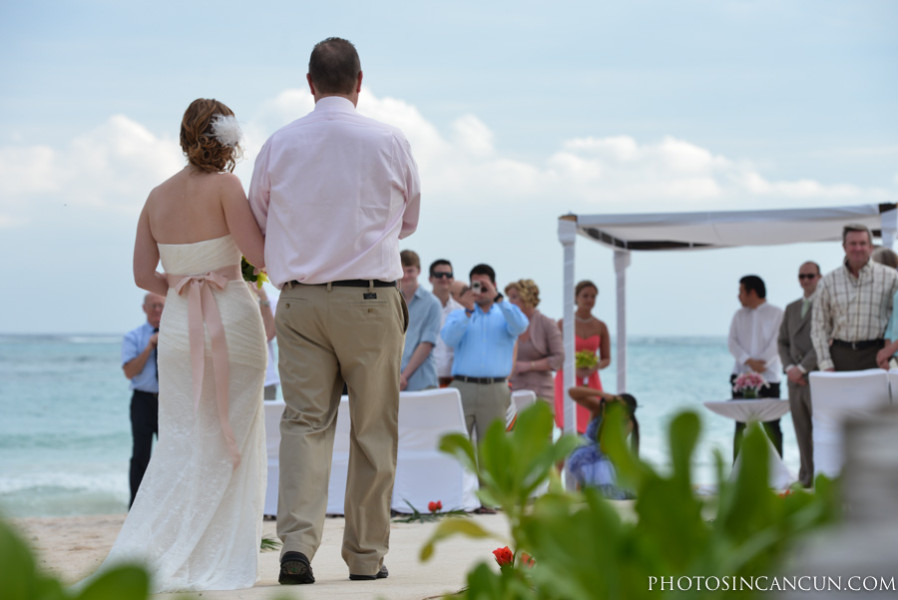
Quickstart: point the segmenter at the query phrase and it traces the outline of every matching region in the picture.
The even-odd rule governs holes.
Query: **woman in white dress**
[[[240,273],[241,252],[252,265],[263,266],[263,239],[238,178],[231,173],[238,150],[239,131],[231,109],[216,100],[198,99],[189,106],[182,120],[180,141],[189,165],[151,191],[139,219],[134,252],[134,276],[138,287],[167,296],[159,337],[159,441],[130,512],[105,564],[136,560],[148,566],[153,591],[214,590],[242,589],[255,585],[265,486],[265,442],[262,392],[267,356],[263,327],[257,302]],[[165,273],[156,272],[160,258]]]

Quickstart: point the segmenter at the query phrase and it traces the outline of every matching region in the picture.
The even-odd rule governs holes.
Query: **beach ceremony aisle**
[[[490,539],[477,540],[456,536],[441,543],[432,559],[422,564],[419,559],[420,549],[433,532],[437,522],[392,523],[391,548],[385,561],[391,575],[386,579],[373,581],[349,581],[347,568],[340,555],[344,523],[343,518],[327,518],[322,543],[312,562],[316,581],[313,585],[281,586],[277,582],[279,567],[279,551],[261,552],[259,563],[259,582],[251,589],[231,591],[204,591],[200,597],[209,600],[270,600],[274,598],[300,598],[304,600],[345,599],[362,600],[384,598],[391,600],[420,600],[455,592],[464,587],[467,573],[477,562],[495,563],[492,550],[506,544]],[[12,520],[13,525],[36,553],[40,568],[54,573],[65,583],[70,584],[93,572],[109,551],[124,519],[124,515],[95,515],[68,517],[38,517]],[[471,515],[479,525],[503,537],[507,537],[507,522],[503,514],[493,515]],[[276,539],[274,521],[265,521],[263,536]],[[179,598],[181,594],[159,594],[152,598]]]

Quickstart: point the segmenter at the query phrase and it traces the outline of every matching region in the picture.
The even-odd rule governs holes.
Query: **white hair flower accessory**
[[[235,116],[231,115],[226,115],[218,114],[213,117],[211,124],[213,136],[224,146],[235,147],[239,142],[242,136],[242,132]]]

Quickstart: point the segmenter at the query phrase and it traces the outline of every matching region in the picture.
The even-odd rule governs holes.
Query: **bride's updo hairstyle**
[[[204,172],[212,173],[225,171],[233,172],[236,161],[240,153],[239,138],[240,134],[233,111],[224,104],[214,99],[196,99],[189,105],[183,116],[180,132],[180,145],[189,163]]]

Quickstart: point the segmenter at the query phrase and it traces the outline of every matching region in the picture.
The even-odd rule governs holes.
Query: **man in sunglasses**
[[[808,380],[808,373],[817,369],[817,356],[811,340],[811,327],[812,307],[818,283],[821,278],[820,267],[816,262],[807,261],[800,266],[798,276],[803,296],[786,307],[778,338],[778,349],[787,379],[790,408],[800,454],[799,482],[805,487],[812,486],[814,473],[813,456],[810,386]]]
[[[443,259],[437,259],[430,264],[429,271],[429,280],[432,286],[432,293],[441,303],[441,316],[440,329],[445,324],[447,316],[455,310],[463,308],[452,296],[451,290],[454,280],[453,268],[449,260]],[[451,371],[453,360],[453,351],[438,334],[436,344],[433,350],[433,356],[436,363],[437,374],[440,387],[447,387],[452,379]]]

